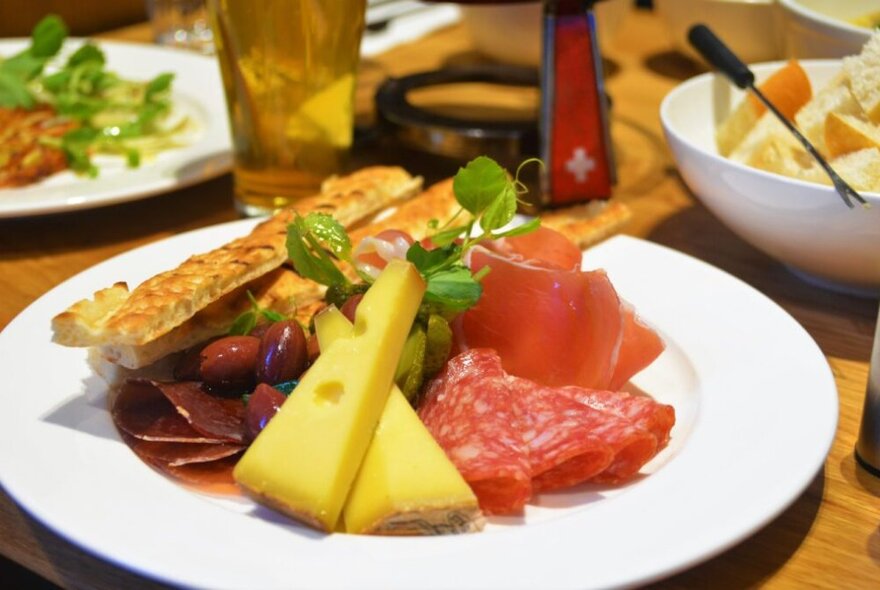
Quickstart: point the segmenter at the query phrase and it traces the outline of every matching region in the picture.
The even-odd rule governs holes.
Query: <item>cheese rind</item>
[[[346,531],[350,533],[400,535],[431,535],[479,531],[484,523],[476,497],[465,481],[423,424],[401,391],[395,386],[392,390],[366,456],[351,491],[343,512]]]
[[[392,261],[359,303],[352,337],[339,339],[327,346],[293,393],[248,449],[233,471],[235,479],[243,489],[257,499],[310,525],[329,532],[334,530],[347,496],[367,449],[388,397],[399,356],[424,292],[424,282],[414,267],[404,261]]]
[[[455,467],[431,435],[398,387],[393,387],[343,511],[346,531],[351,533],[399,535],[428,535],[479,531],[484,523],[476,497]],[[338,339],[351,337],[352,326],[337,308],[328,308],[314,319],[320,346],[326,348]]]

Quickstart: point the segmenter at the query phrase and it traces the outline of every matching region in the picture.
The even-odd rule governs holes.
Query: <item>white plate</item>
[[[0,423],[0,480],[9,494],[36,518],[84,549],[153,578],[193,587],[242,588],[355,587],[359,588],[602,587],[646,582],[686,568],[720,552],[756,531],[797,498],[822,465],[837,427],[837,395],[831,372],[817,345],[793,319],[763,295],[729,275],[675,251],[632,238],[618,237],[586,252],[585,265],[606,268],[619,291],[664,335],[669,349],[633,383],[676,409],[678,417],[670,445],[647,467],[654,473],[617,490],[591,486],[540,497],[522,519],[492,519],[485,533],[429,538],[386,538],[315,533],[244,499],[223,499],[190,492],[148,468],[119,440],[105,406],[105,388],[87,369],[84,351],[50,344],[49,319],[77,299],[121,279],[133,284],[186,258],[244,233],[253,221],[245,220],[184,234],[126,253],[81,273],[37,300],[0,333],[0,372],[4,377]]]
[[[94,159],[100,170],[98,178],[90,179],[66,170],[27,187],[0,189],[0,218],[38,215],[96,207],[143,198],[194,184],[220,175],[231,169],[231,142],[222,83],[216,59],[181,50],[99,40],[98,45],[105,51],[108,69],[131,80],[148,80],[163,72],[175,73],[171,91],[174,105],[196,121],[199,127],[188,146],[162,151],[156,158],[143,161],[138,169],[127,168],[123,158],[105,156]],[[28,42],[24,40],[0,40],[0,56],[8,56],[26,47]],[[62,50],[66,54],[82,41],[72,38]]]

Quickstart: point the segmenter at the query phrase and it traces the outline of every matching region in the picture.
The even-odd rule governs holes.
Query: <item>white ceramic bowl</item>
[[[679,85],[664,98],[659,112],[666,137],[684,181],[706,206],[726,225],[743,239],[788,266],[803,277],[833,288],[866,295],[876,295],[880,290],[880,193],[862,193],[872,209],[848,209],[832,187],[805,182],[751,168],[719,156],[715,145],[714,131],[718,123],[741,98],[742,94],[720,75],[710,73],[698,76]],[[839,60],[809,60],[802,63],[816,91],[839,71]],[[781,62],[751,66],[759,80],[781,67]]]
[[[869,29],[852,24],[847,20],[880,10],[880,4],[875,0],[780,0],[784,35],[784,49],[787,56],[801,58],[820,57],[831,58],[857,54],[870,37],[871,33]]]
[[[701,23],[708,26],[744,61],[748,63],[773,60],[782,57],[781,39],[777,20],[775,0],[654,0],[657,11],[665,22],[675,46],[678,50],[694,59],[701,59],[697,53],[690,45],[687,39],[687,33],[694,24]]]
[[[543,3],[538,1],[514,4],[486,5],[461,5],[462,21],[479,51],[500,62],[536,67],[541,64]],[[632,0],[608,0],[595,5],[596,23],[600,47],[604,49],[614,36],[632,5]]]

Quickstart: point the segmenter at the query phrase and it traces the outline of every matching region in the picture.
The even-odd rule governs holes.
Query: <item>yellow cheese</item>
[[[401,391],[394,385],[372,441],[343,511],[346,531],[350,533],[399,535],[430,535],[479,531],[484,523],[475,495],[419,418]]]
[[[319,358],[303,377],[298,387],[251,445],[235,468],[234,477],[242,488],[257,499],[310,525],[329,532],[335,529],[344,503],[388,397],[399,356],[424,292],[424,282],[413,266],[403,261],[394,261],[388,265],[359,304],[351,337],[337,340],[325,348]]]
[[[401,391],[394,385],[343,511],[346,531],[352,533],[402,535],[424,535],[467,532],[480,530],[484,522],[475,496],[462,477],[421,421]],[[329,308],[314,319],[320,345],[325,347],[336,339],[351,335],[351,323],[335,308]]]

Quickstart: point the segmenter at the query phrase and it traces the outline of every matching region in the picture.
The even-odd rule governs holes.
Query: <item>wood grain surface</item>
[[[696,256],[748,282],[788,311],[815,339],[833,369],[840,397],[839,430],[824,468],[786,511],[750,538],[709,561],[656,584],[659,588],[880,588],[880,481],[856,466],[853,455],[867,379],[867,372],[878,302],[830,292],[806,284],[777,263],[737,238],[694,199],[679,177],[663,140],[657,111],[663,95],[681,81],[701,71],[700,67],[675,52],[659,19],[648,11],[630,13],[607,55],[608,90],[613,100],[612,134],[619,163],[620,182],[615,194],[631,206],[635,215],[626,232]],[[234,219],[231,179],[226,177],[144,201],[64,215],[0,221],[0,329],[31,302],[63,280],[113,255],[187,230]],[[65,588],[159,588],[155,583],[85,553],[36,522],[4,494],[0,496],[0,553]],[[364,62],[358,92],[358,121],[362,126],[372,122],[372,92],[385,77],[453,64],[480,62],[461,27],[452,27]],[[377,149],[366,142],[357,148],[351,166],[378,161],[403,165],[433,181],[453,172],[459,163],[439,158],[429,158],[404,149]],[[501,99],[506,108],[534,110],[536,95],[526,93]],[[142,25],[105,35],[128,40],[149,41],[149,29]],[[433,94],[424,100],[435,100],[448,109],[463,98]],[[791,420],[797,420],[797,408],[792,408]]]

